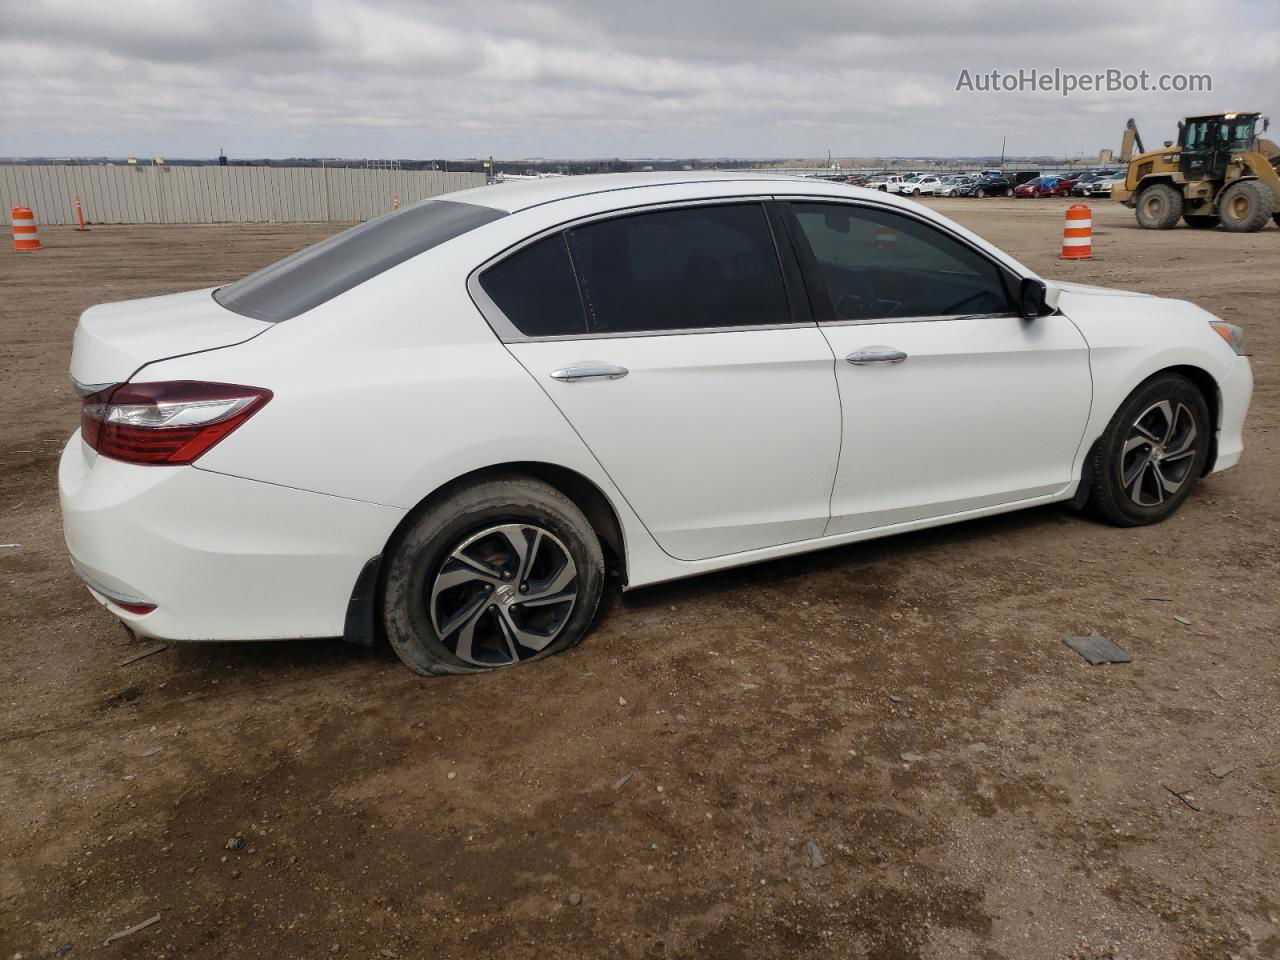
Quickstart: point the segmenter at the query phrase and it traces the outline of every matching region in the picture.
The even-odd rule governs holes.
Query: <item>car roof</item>
[[[850,191],[862,192],[860,187],[820,179],[769,173],[663,172],[659,173],[577,175],[510,182],[474,188],[449,194],[447,199],[486,206],[511,213],[542,205],[591,195],[645,190],[659,192],[662,187],[682,187],[681,196],[688,197],[690,187],[705,186],[705,196],[715,197],[724,184],[759,184],[765,193],[773,183],[780,192],[810,194],[850,195]],[[629,198],[619,197],[619,206],[627,206]]]
[[[796,198],[855,200],[885,209],[897,209],[934,222],[965,238],[1024,276],[1033,273],[1010,254],[928,208],[903,197],[876,189],[812,178],[766,173],[739,173],[678,172],[672,173],[606,174],[545,178],[472,188],[420,202],[425,205],[443,200],[480,206],[509,213],[438,248],[464,250],[469,239],[475,243],[474,251],[487,250],[483,260],[523,239],[576,218],[657,205],[714,200],[732,201],[773,195]],[[469,248],[458,255],[468,259],[474,252]]]

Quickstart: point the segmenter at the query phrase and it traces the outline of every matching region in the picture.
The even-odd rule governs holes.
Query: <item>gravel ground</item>
[[[519,957],[1211,958],[1280,957],[1280,722],[1278,619],[1280,233],[1139,232],[1127,209],[1095,203],[1095,260],[1058,262],[1062,201],[936,201],[934,205],[1048,275],[1187,298],[1246,328],[1258,383],[1241,466],[1204,482],[1179,514],[1159,527],[1117,531],[1057,509],[1038,509],[615,596],[594,632],[573,652],[514,671],[422,682],[388,653],[326,641],[176,647],[121,667],[139,649],[72,577],[62,543],[55,491],[55,461],[78,416],[65,373],[77,313],[88,305],[227,281],[329,233],[332,225],[46,228],[42,253],[0,252],[0,477],[0,576],[0,691],[0,957]],[[1093,668],[1061,644],[1067,634],[1101,632],[1133,653],[1132,665]],[[160,920],[104,948],[105,938],[157,915]]]

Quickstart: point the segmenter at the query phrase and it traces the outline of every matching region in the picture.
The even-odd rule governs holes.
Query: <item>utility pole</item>
[[[1000,165],[1002,171],[1005,164],[1005,156],[1007,139],[1007,135],[1002,138],[1002,147]]]

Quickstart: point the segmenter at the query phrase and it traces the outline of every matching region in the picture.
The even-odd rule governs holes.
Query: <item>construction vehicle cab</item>
[[[1182,219],[1191,227],[1212,228],[1220,223],[1225,229],[1238,232],[1259,230],[1272,218],[1280,225],[1280,147],[1261,136],[1270,123],[1258,113],[1228,113],[1187,118],[1179,123],[1179,139],[1155,150],[1139,153],[1130,162],[1123,187],[1116,187],[1111,196],[1135,209],[1140,227],[1166,230]],[[1126,144],[1137,138],[1135,128],[1129,123],[1135,137],[1126,137]]]

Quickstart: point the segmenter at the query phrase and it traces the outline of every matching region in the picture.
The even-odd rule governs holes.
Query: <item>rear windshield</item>
[[[471,230],[508,215],[494,208],[455,201],[431,200],[371,220],[319,242],[214,292],[214,299],[224,307],[241,315],[268,322],[278,322],[297,316],[337,296],[375,276],[419,254]]]

